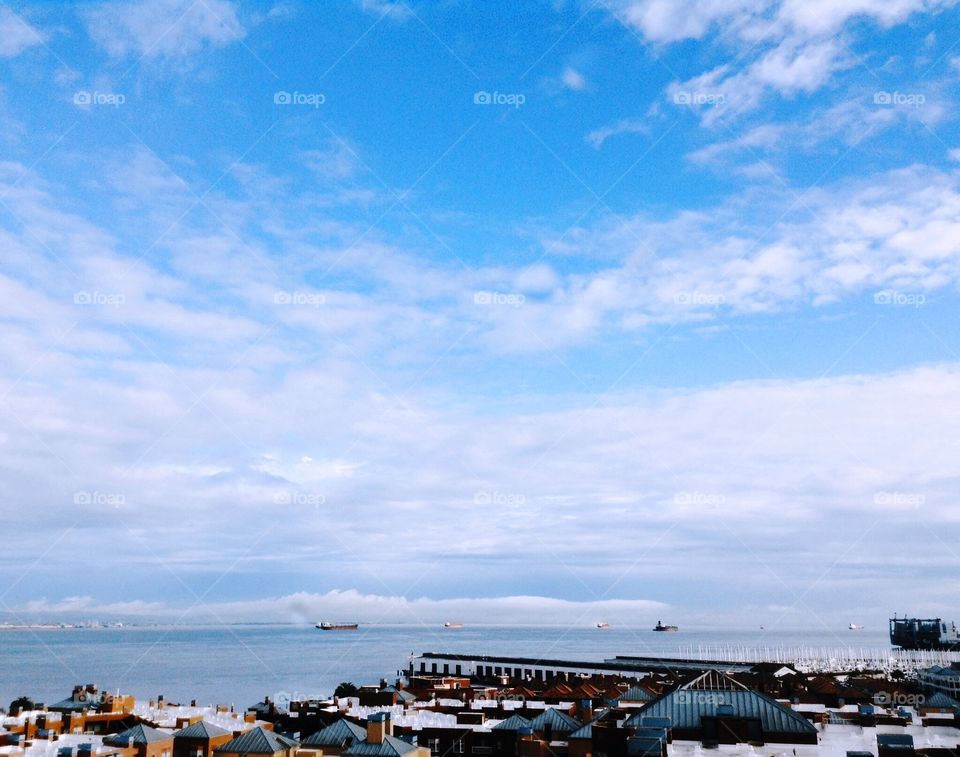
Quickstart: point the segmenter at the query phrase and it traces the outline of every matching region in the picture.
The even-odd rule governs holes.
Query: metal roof
[[[919,706],[925,708],[942,708],[947,709],[960,707],[960,702],[952,697],[942,692],[938,692],[926,698],[927,699]]]
[[[231,734],[231,732],[202,720],[180,730],[173,734],[174,738],[200,739],[207,740],[214,738]]]
[[[662,737],[643,736],[645,737],[632,737],[627,740],[627,754],[633,757],[659,757],[663,754],[664,740]]]
[[[643,706],[638,713],[626,721],[625,726],[639,725],[641,716],[669,717],[675,729],[697,729],[701,727],[702,718],[716,716],[721,709],[729,709],[734,717],[759,719],[764,733],[799,733],[806,734],[817,733],[817,729],[807,719],[758,692],[744,689],[740,690],[676,689],[653,702]]]
[[[419,748],[410,743],[386,734],[382,743],[373,743],[366,741],[356,743],[343,752],[343,755],[362,755],[366,757],[399,757]]]
[[[79,701],[70,697],[48,706],[49,711],[81,711],[90,709],[95,710],[99,710],[100,702],[94,699]]]
[[[529,720],[517,714],[514,714],[493,727],[492,730],[511,731],[517,731],[522,728],[529,728],[531,724]]]
[[[655,698],[650,692],[643,688],[638,686],[633,686],[617,698],[620,701],[648,702],[653,700]]]
[[[416,700],[416,697],[409,692],[399,688],[394,685],[389,685],[380,690],[381,693],[392,693],[396,694],[399,700],[405,702],[411,702]]]
[[[103,743],[111,746],[124,747],[131,743],[135,745],[140,745],[172,739],[172,734],[160,731],[144,724],[137,724],[131,728],[120,733],[108,736],[103,739]]]
[[[535,731],[543,731],[549,725],[554,733],[568,733],[576,730],[580,728],[582,724],[571,716],[555,708],[548,708],[530,722],[530,726]]]
[[[952,677],[960,677],[960,668],[942,666],[934,665],[920,672],[930,675]]]
[[[262,727],[258,727],[216,748],[214,752],[250,754],[273,754],[285,751],[299,745],[297,741],[280,735],[272,731],[267,730]]]
[[[592,739],[592,722],[591,722],[570,733],[567,738],[571,740],[576,739]]]
[[[351,743],[365,740],[366,732],[364,728],[346,719],[340,719],[330,725],[302,740],[302,746],[341,746],[349,739]]]

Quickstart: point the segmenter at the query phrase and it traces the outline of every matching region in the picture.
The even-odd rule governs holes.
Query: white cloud
[[[326,179],[339,180],[350,178],[362,165],[356,148],[340,140],[331,139],[328,143],[321,148],[304,151],[303,156],[306,165],[318,175]]]
[[[381,18],[390,18],[396,20],[403,20],[412,16],[413,12],[409,5],[402,0],[355,0],[356,3],[363,11]]]
[[[243,38],[245,30],[237,16],[237,7],[229,0],[205,0],[199,3],[188,0],[151,0],[147,2],[105,2],[87,9],[84,14],[90,36],[112,56],[121,57],[129,55],[158,59],[174,59],[190,57],[207,47],[222,47]]]
[[[355,620],[359,622],[434,624],[439,625],[450,619],[471,623],[494,624],[571,624],[591,625],[598,618],[616,618],[622,622],[648,622],[666,606],[656,601],[609,599],[594,601],[575,601],[535,596],[469,597],[444,599],[366,594],[351,589],[335,590],[321,594],[301,592],[285,596],[244,601],[214,602],[208,605],[189,608],[171,606],[163,603],[138,601],[99,603],[91,597],[71,597],[58,601],[34,600],[14,609],[20,617],[48,617],[52,615],[66,615],[87,617],[110,616],[153,618],[171,617],[187,622],[211,615],[221,621],[248,621],[268,618],[301,623],[333,618]]]
[[[465,270],[418,256],[408,239],[357,238],[365,228],[317,216],[311,194],[247,165],[240,172],[236,196],[207,193],[208,212],[183,216],[194,194],[180,181],[144,152],[132,152],[125,163],[88,164],[105,209],[124,208],[107,232],[64,200],[70,187],[49,184],[25,165],[0,165],[5,202],[20,220],[0,227],[5,266],[0,283],[1,444],[6,470],[0,489],[0,516],[24,537],[6,546],[7,565],[52,548],[22,589],[55,584],[77,557],[110,548],[110,564],[88,563],[90,585],[103,585],[118,561],[146,603],[160,576],[206,576],[227,570],[291,582],[272,595],[322,583],[302,614],[319,613],[334,586],[358,590],[336,607],[378,610],[399,597],[464,596],[562,594],[576,578],[585,598],[650,599],[650,584],[680,598],[731,571],[746,576],[753,596],[784,599],[767,566],[799,588],[857,537],[866,517],[892,524],[904,512],[877,494],[923,495],[923,517],[951,524],[960,455],[942,439],[960,438],[960,420],[950,400],[960,389],[960,370],[952,363],[883,375],[729,383],[698,390],[599,391],[539,408],[540,396],[525,404],[511,377],[566,363],[572,345],[610,345],[658,324],[712,321],[718,313],[778,312],[895,288],[910,294],[957,286],[960,203],[958,177],[919,167],[812,191],[803,197],[812,215],[779,219],[796,199],[792,192],[746,195],[707,211],[573,230],[566,257]],[[918,522],[878,537],[856,553],[870,574],[830,578],[861,588],[881,582],[891,597],[902,588],[895,565],[884,563],[892,544],[924,545]],[[503,406],[465,401],[473,373],[504,374]],[[507,613],[506,605],[428,604],[429,615]],[[72,295],[80,288],[127,298],[121,307],[75,306]],[[472,296],[478,290],[525,294],[522,307],[478,306]],[[561,605],[555,618],[585,609],[609,617],[617,608]],[[784,538],[810,547],[785,557],[776,553]],[[81,597],[63,605],[90,614],[99,604]],[[297,306],[275,301],[276,292],[303,295]],[[231,596],[214,592],[209,601],[227,612]],[[730,531],[752,548],[731,550]],[[51,524],[73,526],[56,542]],[[185,591],[165,606],[191,605]]]
[[[587,135],[586,140],[595,148],[599,149],[609,138],[623,134],[642,133],[649,133],[649,128],[645,121],[637,119],[622,119],[614,124],[596,129],[592,131]]]
[[[854,296],[869,296],[886,288],[923,292],[960,288],[960,228],[956,209],[960,207],[960,187],[956,176],[916,167],[826,188],[809,189],[802,197],[803,220],[789,220],[798,194],[789,190],[767,188],[702,213],[681,213],[667,222],[654,222],[642,217],[616,218],[598,227],[567,230],[562,240],[544,239],[547,251],[596,259],[599,267],[588,273],[566,275],[563,285],[549,299],[529,302],[514,312],[498,312],[491,323],[493,344],[523,350],[586,342],[609,327],[646,328],[656,324],[713,319],[725,313],[773,313],[796,307],[812,307]],[[777,137],[775,132],[757,132],[750,140],[764,145]],[[747,214],[761,219],[758,227],[745,221]]]
[[[734,30],[745,21],[761,18],[772,4],[770,0],[621,0],[610,5],[621,20],[641,32],[649,40],[660,43],[669,43],[687,39],[701,39],[716,23],[732,24]]]
[[[9,8],[5,6],[0,9],[0,57],[7,58],[15,57],[28,48],[40,44],[44,41],[44,35]]]
[[[581,73],[571,67],[567,67],[564,71],[561,78],[565,87],[573,91],[582,91],[586,89],[588,85],[586,77]]]
[[[742,160],[752,163],[760,160],[779,165],[781,157],[818,151],[835,140],[847,146],[854,146],[883,136],[893,129],[908,129],[915,126],[916,131],[927,134],[943,117],[942,96],[932,90],[921,107],[894,107],[875,104],[872,92],[840,101],[827,107],[807,111],[801,120],[763,123],[730,138],[710,144],[691,153],[687,158],[700,165],[713,165],[726,170],[728,166]]]
[[[790,97],[799,92],[813,93],[831,81],[837,72],[857,64],[857,56],[850,52],[851,42],[845,36],[852,21],[865,19],[887,28],[907,22],[915,13],[935,13],[955,4],[955,0],[850,0],[846,2],[790,0],[686,0],[682,2],[667,0],[620,0],[612,5],[613,13],[625,24],[635,29],[651,42],[667,44],[689,39],[703,39],[716,32],[721,44],[735,49],[734,63],[726,63],[681,82],[675,82],[669,91],[701,92],[723,96],[727,108],[705,110],[705,121],[732,117],[757,108],[771,92]]]

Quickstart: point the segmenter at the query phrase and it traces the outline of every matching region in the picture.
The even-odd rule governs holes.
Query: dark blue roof
[[[618,697],[619,701],[648,702],[656,698],[648,691],[642,687],[634,686],[629,689]]]
[[[174,733],[174,738],[202,739],[207,740],[214,738],[231,734],[231,732],[214,725],[201,720]]]
[[[902,734],[884,733],[882,734],[877,734],[877,740],[878,746],[881,745],[888,748],[895,748],[912,749],[914,746],[914,740],[912,735],[908,734]]]
[[[529,720],[517,714],[514,714],[493,727],[492,730],[513,731],[517,731],[522,728],[529,728],[531,724]]]
[[[343,752],[344,755],[361,755],[365,757],[400,757],[418,748],[414,745],[393,736],[385,735],[382,743],[373,743],[366,741],[356,743]]]
[[[215,752],[250,754],[275,754],[298,746],[298,742],[261,727],[258,727],[216,748]]]
[[[70,711],[99,710],[99,701],[92,699],[81,701],[76,700],[71,697],[50,705],[48,709],[52,711]]]
[[[627,754],[631,757],[660,757],[663,753],[663,747],[664,739],[661,737],[643,736],[645,737],[633,737],[627,740]]]
[[[951,709],[960,708],[960,701],[957,700],[942,692],[937,692],[926,699],[920,706],[927,708],[932,708]]]
[[[568,736],[568,740],[581,739],[592,739],[592,727],[593,723],[591,722],[570,733]]]
[[[626,721],[625,727],[640,726],[642,716],[669,717],[674,728],[681,729],[700,729],[702,717],[716,716],[723,710],[728,710],[733,716],[759,719],[764,733],[787,733],[806,734],[817,733],[817,729],[804,717],[760,693],[746,689],[740,690],[692,691],[677,689],[642,707],[638,713]]]
[[[111,746],[120,747],[124,747],[129,744],[138,745],[142,745],[172,739],[172,734],[160,731],[144,724],[137,724],[131,728],[120,733],[108,736],[103,739],[103,743]]]
[[[346,719],[340,719],[323,729],[311,735],[302,741],[302,746],[341,746],[349,740],[350,744],[365,740],[366,732],[364,728]]]
[[[416,700],[415,696],[409,692],[398,688],[394,685],[390,685],[380,689],[381,693],[395,693],[400,701],[405,702],[411,702]]]
[[[544,712],[539,715],[530,722],[530,726],[534,731],[543,732],[547,726],[551,727],[553,733],[570,733],[580,728],[582,724],[571,716],[555,708],[547,708]]]

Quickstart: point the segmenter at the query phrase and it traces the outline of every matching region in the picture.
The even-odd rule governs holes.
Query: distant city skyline
[[[298,620],[464,621],[641,624],[652,618],[702,625],[832,628],[854,622],[875,626],[895,611],[960,619],[960,444],[960,113],[960,10],[952,0],[637,0],[504,2],[162,0],[79,4],[12,2],[0,6],[0,503],[0,619],[145,617]]]

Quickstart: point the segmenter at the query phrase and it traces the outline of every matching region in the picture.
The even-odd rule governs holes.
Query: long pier
[[[570,678],[588,675],[615,675],[639,680],[655,672],[671,671],[697,671],[711,668],[731,672],[745,672],[751,669],[753,663],[718,660],[664,658],[656,656],[606,659],[602,662],[481,655],[426,652],[413,657],[408,666],[408,674],[445,675],[479,677],[509,676],[513,678],[544,681],[556,678]]]
[[[639,680],[653,673],[666,671],[691,672],[713,669],[729,672],[746,672],[761,662],[789,665],[804,673],[850,672],[855,670],[900,671],[910,674],[935,665],[946,666],[960,661],[960,652],[843,646],[832,647],[778,646],[699,645],[679,648],[676,656],[618,656],[600,661],[587,661],[429,652],[413,656],[408,665],[408,674],[486,677],[506,676],[517,679],[546,681],[555,678],[571,678],[594,675],[615,675]]]

